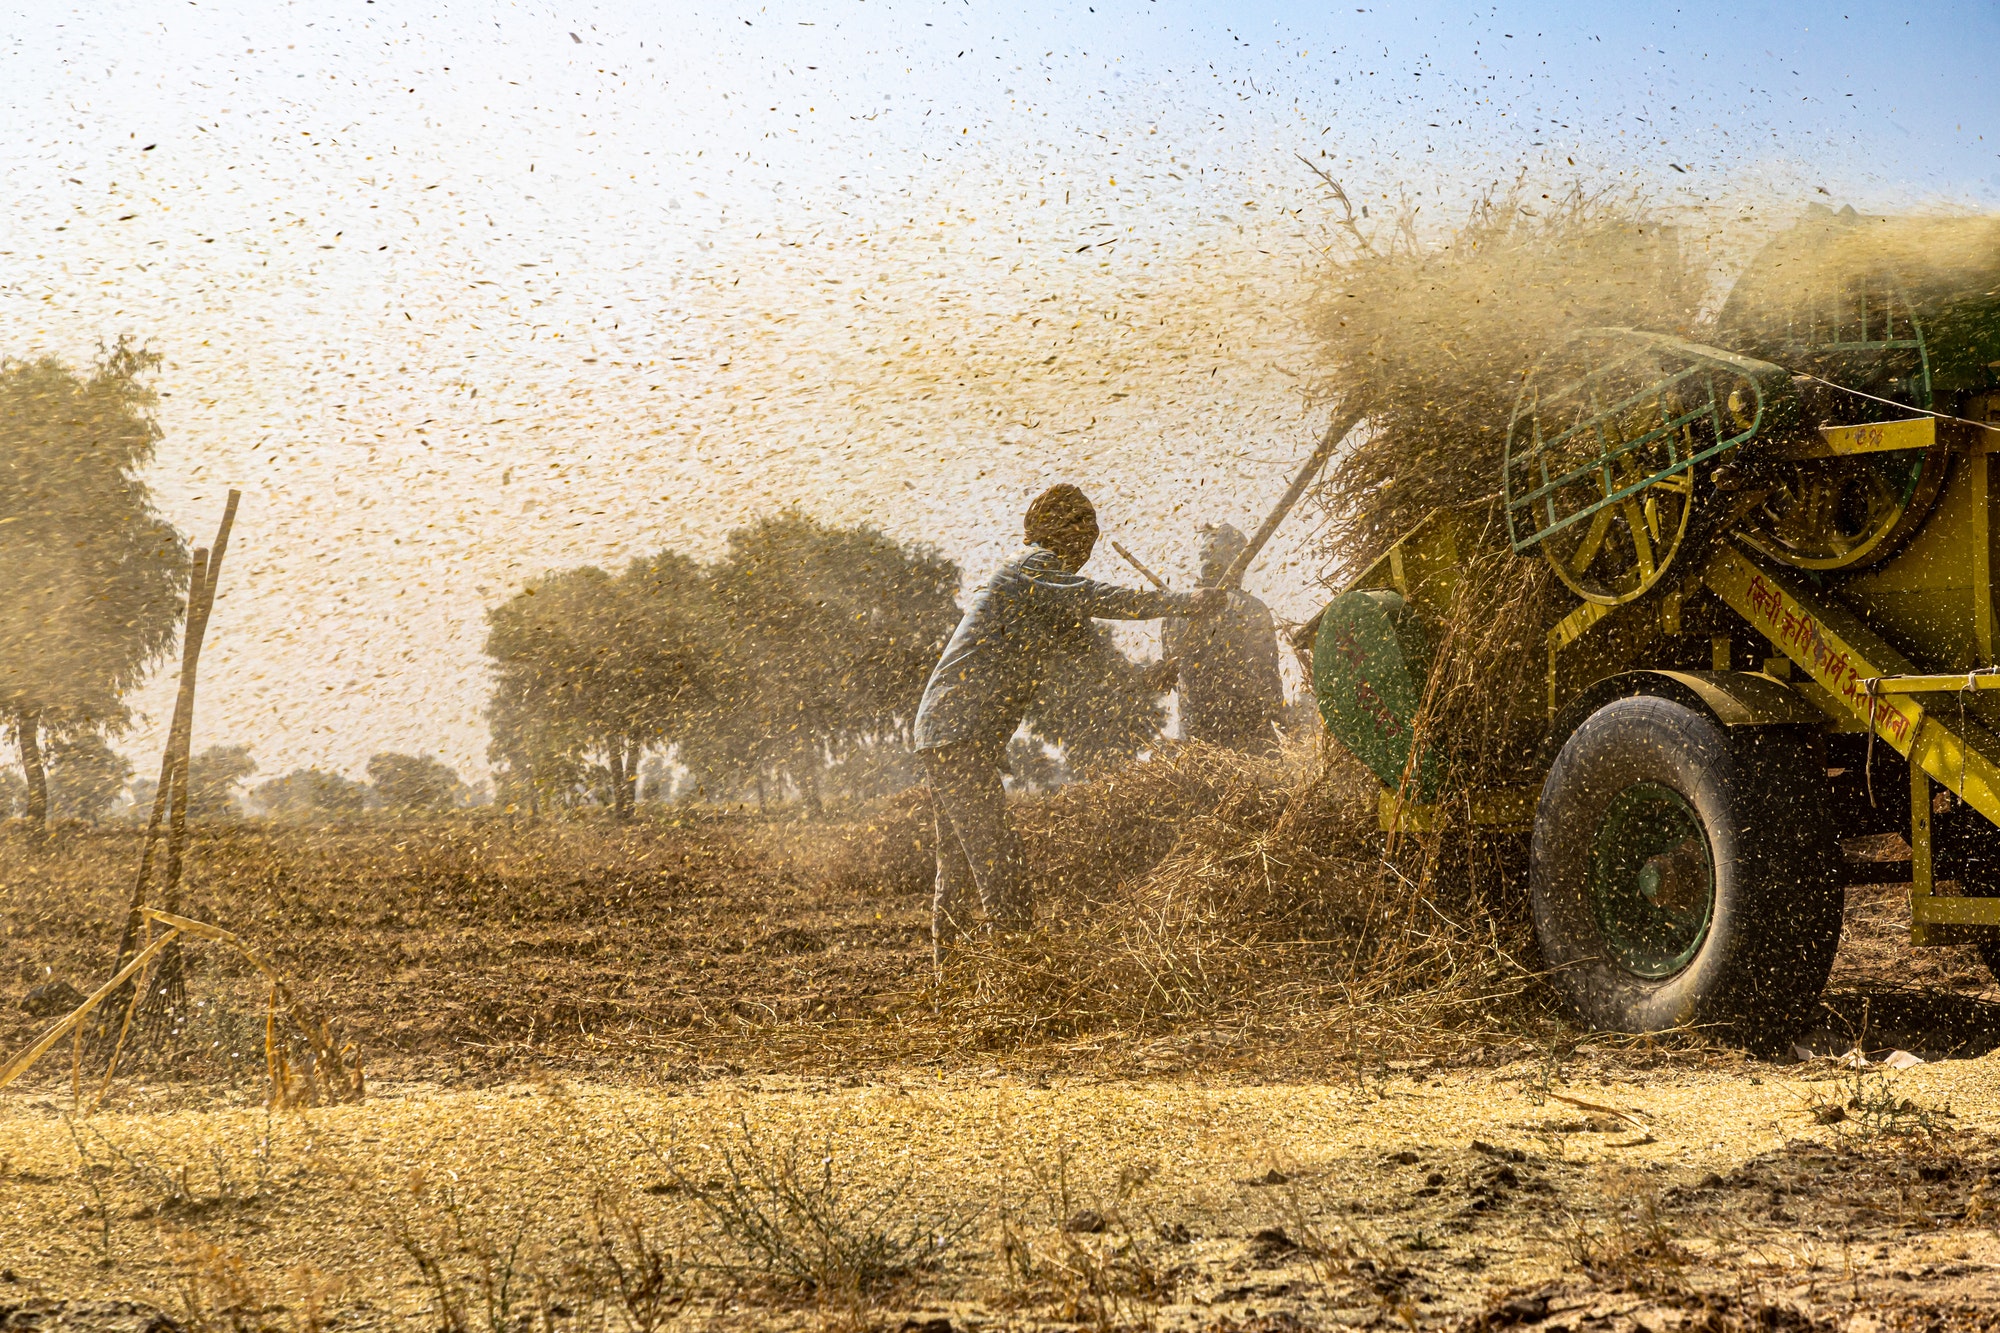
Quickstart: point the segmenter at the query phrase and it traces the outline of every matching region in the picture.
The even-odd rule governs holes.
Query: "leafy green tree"
[[[1133,661],[1116,647],[1107,628],[1093,622],[1066,641],[1052,658],[1049,672],[1030,705],[1025,721],[1032,734],[1061,748],[1067,769],[1084,778],[1131,759],[1161,742],[1167,713],[1164,691],[1156,689],[1155,666]]]
[[[172,645],[187,584],[188,557],[180,535],[155,510],[150,490],[139,475],[161,435],[152,414],[157,398],[145,380],[161,357],[120,338],[85,375],[52,358],[0,361],[0,566],[8,571],[0,583],[0,726],[12,733],[21,757],[29,819],[45,823],[49,809],[45,742],[90,733],[115,736],[130,723],[124,696]]]
[[[264,814],[280,818],[351,817],[361,814],[368,797],[368,786],[343,776],[314,768],[303,768],[261,784],[249,793],[250,801]]]
[[[871,526],[834,528],[793,510],[736,531],[711,578],[728,644],[725,702],[706,737],[704,771],[726,767],[717,750],[747,769],[759,785],[784,770],[813,809],[821,806],[821,771],[858,745],[895,744],[907,748],[923,686],[960,613],[954,596],[960,577],[956,566],[926,548],[902,546]]]
[[[225,746],[211,746],[190,757],[188,772],[188,793],[189,815],[192,819],[223,820],[237,818],[241,812],[236,800],[239,790],[258,767],[246,744]]]
[[[133,765],[126,757],[112,750],[99,732],[80,732],[58,736],[47,749],[50,804],[55,817],[95,821],[116,801],[133,774]]]
[[[463,803],[465,787],[455,770],[434,757],[382,752],[371,757],[365,769],[380,805],[399,812],[428,812],[448,809]]]
[[[651,559],[635,561],[618,577],[591,566],[549,575],[490,613],[486,651],[495,663],[495,690],[489,705],[493,756],[510,782],[525,783],[536,800],[562,804],[593,796],[610,806],[618,820],[631,817],[640,763],[648,748],[661,747],[698,729],[713,714],[723,670],[714,633],[715,621],[704,571],[684,556],[665,551]]]

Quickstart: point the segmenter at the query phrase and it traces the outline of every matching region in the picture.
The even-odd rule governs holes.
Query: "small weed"
[[[1681,1284],[1681,1274],[1689,1259],[1664,1216],[1659,1191],[1638,1171],[1622,1170],[1606,1176],[1600,1195],[1610,1204],[1607,1224],[1599,1225],[1574,1210],[1568,1214],[1563,1249],[1573,1265],[1599,1279],[1618,1279],[1646,1291],[1676,1290]]]
[[[82,1177],[104,1205],[100,1182],[112,1178],[141,1198],[131,1215],[142,1218],[171,1214],[198,1214],[221,1207],[247,1204],[263,1198],[270,1191],[275,1171],[273,1120],[267,1109],[259,1131],[247,1147],[218,1136],[198,1145],[197,1151],[182,1160],[171,1160],[134,1144],[118,1142],[93,1125],[68,1122],[78,1152]]]
[[[1894,1077],[1886,1071],[1861,1068],[1858,1063],[1837,1083],[1838,1095],[1834,1098],[1816,1096],[1807,1108],[1819,1124],[1848,1124],[1861,1139],[1907,1138],[1920,1137],[1934,1145],[1950,1127],[1947,1122],[1956,1117],[1949,1107],[1930,1107],[1897,1095]]]
[[[64,1123],[70,1134],[78,1156],[77,1178],[89,1193],[93,1202],[82,1206],[86,1216],[94,1214],[99,1223],[100,1264],[112,1264],[112,1212],[103,1188],[104,1179],[112,1173],[109,1165],[95,1160],[75,1121],[66,1118]]]
[[[173,1237],[176,1288],[181,1325],[193,1333],[322,1333],[327,1324],[326,1306],[345,1286],[344,1278],[328,1276],[307,1264],[288,1273],[285,1291],[276,1299],[260,1284],[246,1262],[235,1253],[195,1236]]]
[[[714,1265],[737,1278],[751,1277],[825,1297],[852,1296],[938,1266],[963,1239],[975,1219],[969,1214],[940,1214],[918,1209],[912,1202],[913,1170],[886,1185],[861,1184],[858,1173],[840,1168],[833,1141],[825,1139],[809,1150],[798,1140],[773,1148],[761,1142],[746,1120],[740,1123],[738,1142],[722,1151],[720,1179],[699,1179],[686,1173],[677,1155],[655,1148],[678,1193],[696,1205],[714,1233]]]
[[[632,1201],[601,1194],[594,1198],[585,1218],[585,1237],[574,1270],[580,1286],[615,1306],[631,1333],[653,1333],[687,1303],[694,1293],[694,1266],[685,1252],[650,1224]]]
[[[408,1176],[402,1196],[407,1206],[390,1211],[387,1228],[432,1295],[434,1317],[442,1333],[520,1333],[523,1323],[547,1326],[561,1289],[545,1248],[533,1234],[530,1219],[483,1190],[461,1190],[456,1181],[434,1182],[420,1167]]]
[[[1157,1237],[1170,1244],[1187,1229],[1160,1224],[1143,1196],[1155,1173],[1149,1166],[1135,1165],[1122,1168],[1110,1199],[1083,1206],[1073,1189],[1071,1149],[1059,1144],[1052,1163],[1022,1154],[1030,1184],[1024,1199],[1004,1197],[1000,1210],[1000,1256],[1010,1299],[1015,1305],[1054,1304],[1056,1317],[1097,1330],[1146,1327],[1152,1323],[1150,1308],[1172,1298],[1173,1274],[1159,1264],[1152,1241]]]

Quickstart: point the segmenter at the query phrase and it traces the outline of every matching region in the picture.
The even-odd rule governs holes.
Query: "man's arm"
[[[1098,582],[1063,569],[1053,552],[1037,551],[1021,566],[1026,598],[1033,604],[1059,607],[1078,618],[1137,620],[1186,616],[1195,612],[1196,598],[1189,594],[1133,589]]]

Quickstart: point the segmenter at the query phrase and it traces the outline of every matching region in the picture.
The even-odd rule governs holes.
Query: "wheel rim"
[[[1691,804],[1676,791],[1648,782],[1624,788],[1612,801],[1597,829],[1590,872],[1590,898],[1608,954],[1623,970],[1646,979],[1661,979],[1682,971],[1699,952],[1712,920],[1714,901],[1713,857],[1699,818]]]

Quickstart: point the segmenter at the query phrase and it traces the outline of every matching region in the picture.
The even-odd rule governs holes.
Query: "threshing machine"
[[[2000,229],[1983,219],[1908,223],[1820,211],[1769,244],[1734,285],[1708,346],[1638,329],[1589,329],[1548,355],[1522,380],[1493,500],[1433,513],[1363,572],[1307,627],[1317,696],[1330,730],[1380,779],[1383,828],[1422,829],[1441,821],[1529,833],[1528,892],[1546,967],[1585,1023],[1628,1032],[1706,1025],[1754,1047],[1781,1044],[1810,1016],[1832,965],[1847,884],[1888,878],[1845,857],[1842,840],[1896,830],[1908,837],[1914,945],[1975,944],[1990,967],[2000,966],[2000,666],[1994,586],[2000,526]],[[1521,784],[1453,784],[1444,753],[1419,734],[1427,672],[1471,553],[1498,545],[1550,565],[1567,606],[1533,631],[1541,650],[1496,684],[1541,742]],[[1871,246],[1872,228],[1900,243]]]

